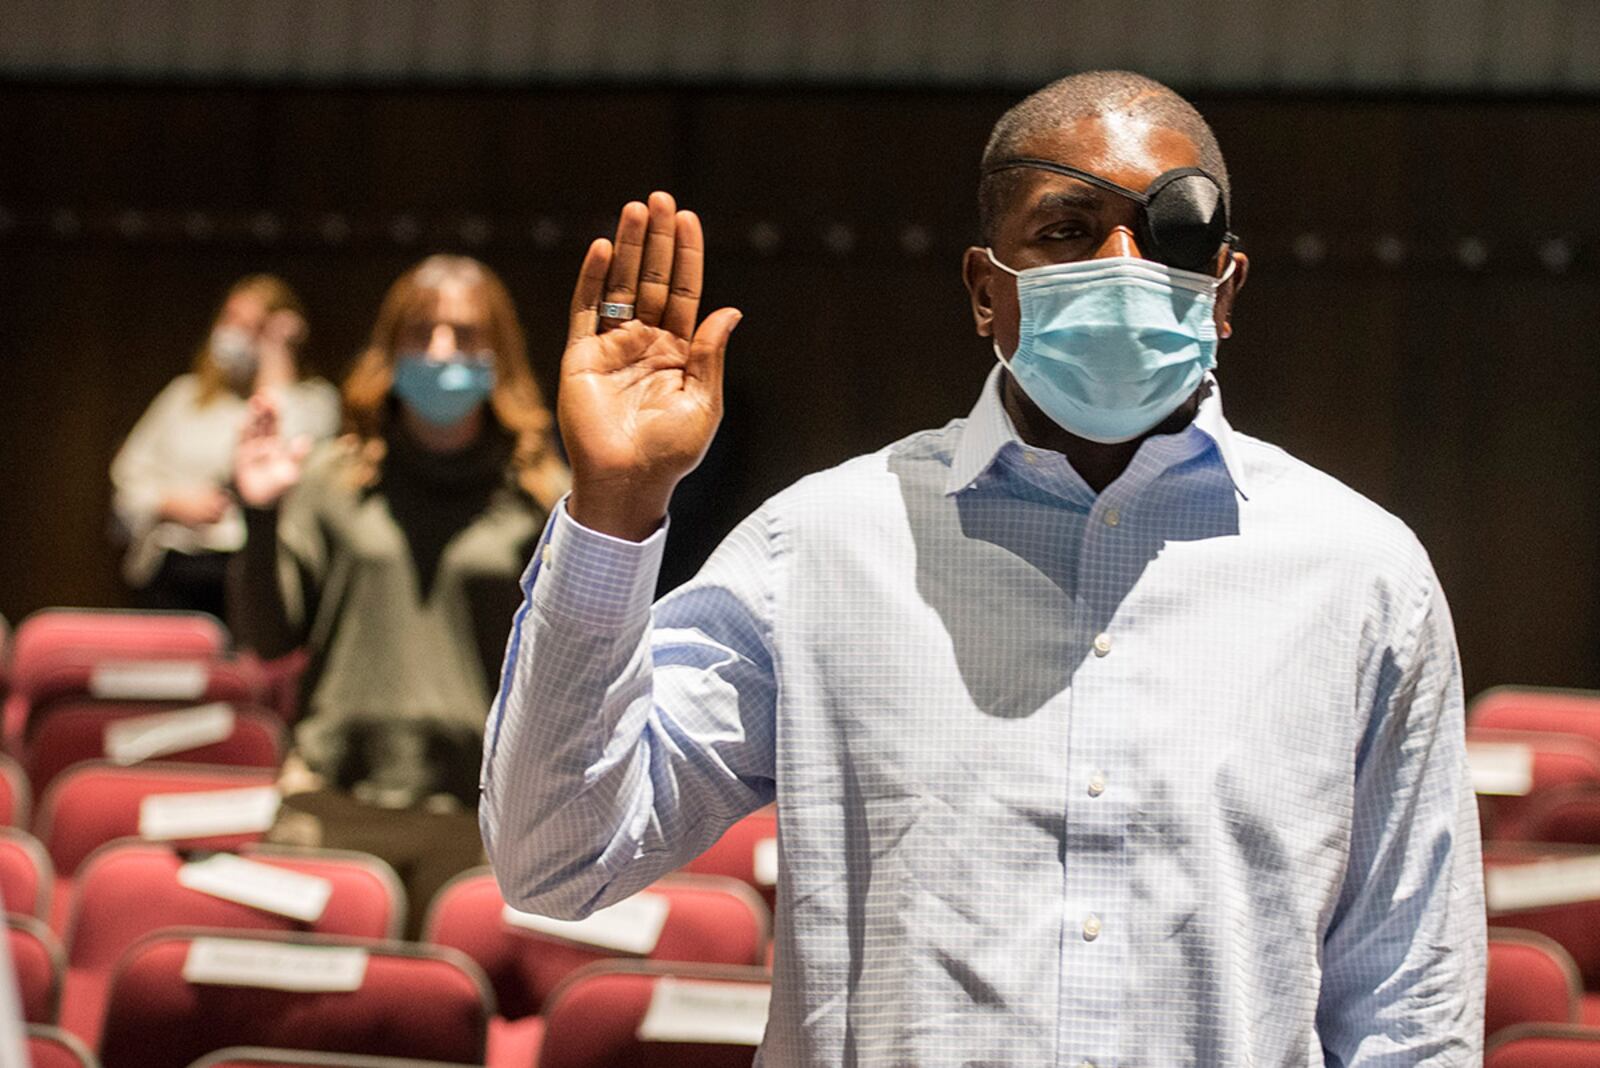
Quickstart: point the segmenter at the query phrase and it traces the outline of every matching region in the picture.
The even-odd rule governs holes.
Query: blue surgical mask
[[[1175,268],[1137,257],[1114,257],[1015,270],[999,262],[990,250],[987,255],[997,267],[1016,277],[1020,316],[1018,347],[1008,360],[995,344],[995,353],[1027,395],[1051,419],[1074,435],[1102,443],[1128,442],[1155,427],[1196,391],[1206,372],[1215,366],[1217,341],[1214,313],[1216,289],[1232,272],[1233,262],[1221,278]]]
[[[422,353],[403,353],[396,361],[393,372],[393,392],[423,419],[437,426],[451,426],[461,421],[489,396],[494,384],[492,364],[477,357],[458,355],[446,360],[432,360]]]

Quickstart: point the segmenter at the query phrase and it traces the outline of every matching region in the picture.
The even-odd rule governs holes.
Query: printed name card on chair
[[[131,700],[196,700],[204,694],[209,678],[208,665],[202,661],[176,660],[146,660],[142,661],[105,661],[94,666],[88,684],[90,695],[100,699]]]
[[[1489,912],[1501,912],[1544,907],[1600,899],[1600,855],[1546,860],[1491,867],[1485,871],[1485,894]]]
[[[753,876],[756,882],[764,886],[775,886],[778,879],[778,844],[776,838],[764,838],[755,842],[753,860]]]
[[[1482,795],[1521,796],[1528,794],[1533,788],[1534,766],[1534,750],[1530,745],[1500,743],[1476,742],[1468,740],[1467,755],[1474,792]]]
[[[271,828],[281,803],[281,794],[275,785],[226,790],[168,794],[151,794],[141,800],[139,818],[139,836],[151,840],[167,840],[259,832]]]
[[[759,1045],[765,1033],[771,994],[770,986],[748,983],[735,983],[663,977],[655,983],[648,1009],[636,1032],[641,1041]]]
[[[189,889],[309,923],[314,923],[323,915],[333,890],[333,882],[324,878],[219,852],[205,859],[187,863],[178,869],[176,877],[179,884]]]
[[[191,943],[182,972],[183,978],[191,984],[257,987],[297,992],[345,992],[359,990],[365,977],[369,956],[367,950],[357,947],[288,945],[280,943],[239,939],[197,937]]]
[[[584,919],[576,921],[557,920],[519,911],[507,905],[503,913],[505,922],[513,926],[583,944],[641,956],[649,954],[656,946],[670,910],[670,900],[663,895],[642,891],[627,899],[597,911]]]
[[[104,731],[103,747],[107,758],[114,763],[125,766],[171,754],[183,752],[225,740],[233,734],[237,722],[233,707],[225,702],[216,702],[192,708],[129,718],[108,723]]]

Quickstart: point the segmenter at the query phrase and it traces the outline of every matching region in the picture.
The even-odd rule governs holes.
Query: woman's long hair
[[[211,320],[213,333],[228,302],[241,293],[250,293],[262,301],[268,315],[283,310],[294,311],[303,321],[306,317],[304,306],[292,288],[280,276],[264,273],[244,276],[231,286],[218,306]],[[200,345],[192,361],[192,373],[199,379],[198,401],[201,406],[207,405],[229,387],[221,368],[211,357],[212,334],[208,333]]]
[[[391,407],[389,399],[400,336],[407,323],[432,316],[440,289],[451,283],[475,289],[486,310],[486,343],[493,353],[494,384],[489,403],[494,419],[515,438],[512,462],[519,485],[548,511],[570,486],[570,476],[555,447],[554,421],[528,364],[524,335],[508,290],[490,268],[469,256],[432,255],[407,271],[390,287],[383,300],[367,347],[356,359],[342,387],[348,430],[358,437],[367,465],[366,478],[375,480],[383,452],[383,437]]]

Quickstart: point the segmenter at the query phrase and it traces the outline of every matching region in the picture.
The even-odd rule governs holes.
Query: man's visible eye
[[[1085,226],[1078,222],[1069,221],[1054,224],[1042,230],[1039,235],[1041,240],[1062,241],[1081,240],[1089,235]]]

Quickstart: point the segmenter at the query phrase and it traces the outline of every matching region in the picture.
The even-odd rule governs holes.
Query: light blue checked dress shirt
[[[1191,427],[1145,441],[1123,476],[1096,495],[1059,455],[1022,444],[999,401],[997,371],[970,416],[796,483],[741,524],[692,582],[651,606],[664,532],[636,545],[583,529],[558,508],[529,569],[486,754],[483,827],[502,890],[515,907],[571,919],[634,893],[712,844],[733,820],[776,798],[781,826],[774,993],[761,1064],[779,1066],[1133,1066],[1472,1065],[1480,1061],[1485,925],[1475,807],[1465,766],[1460,678],[1449,614],[1426,554],[1402,522],[1276,448],[1229,430],[1214,381]]]

